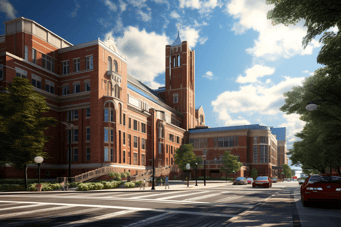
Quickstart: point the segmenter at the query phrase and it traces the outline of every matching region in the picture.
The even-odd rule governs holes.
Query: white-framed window
[[[80,93],[80,82],[74,82],[73,85],[73,93]]]
[[[78,148],[74,148],[73,151],[73,161],[78,161]]]
[[[41,77],[38,76],[34,74],[32,74],[32,85],[37,88],[41,89],[41,79],[42,81]]]
[[[66,62],[62,62],[63,74],[64,75],[69,74],[69,61],[64,61]]]
[[[104,128],[104,142],[109,142],[109,132],[108,128]]]
[[[141,124],[141,131],[142,133],[146,133],[146,124],[142,123]]]
[[[126,142],[125,138],[125,134],[126,135],[124,131],[123,133],[123,145],[127,144],[126,143],[125,140]]]
[[[159,138],[163,138],[163,134],[164,136],[163,131],[163,126],[160,122],[159,127]]]
[[[27,79],[27,71],[21,69],[16,67],[15,70],[16,68],[16,77],[25,78]]]
[[[110,112],[110,121],[113,122],[114,122],[114,110],[111,109]]]
[[[105,147],[104,150],[104,161],[109,161],[109,152],[108,154],[109,148]]]
[[[53,61],[52,57],[48,56],[49,55],[42,54],[42,67],[48,70],[53,72],[54,70],[54,59]]]
[[[146,149],[146,139],[143,139],[142,137],[141,146],[143,150]]]
[[[139,154],[135,153],[133,155],[133,164],[136,165],[137,165],[138,161],[138,155]]]
[[[90,108],[87,108],[86,111],[86,118],[89,118],[90,116]]]
[[[86,59],[86,69],[93,69],[93,56],[87,56]]]
[[[90,91],[90,80],[85,80],[84,83],[84,91]]]
[[[104,109],[104,121],[107,122],[109,121],[109,109]]]
[[[69,93],[69,85],[67,84],[68,85],[63,85],[62,88],[62,95],[68,95]]]
[[[29,61],[28,60],[28,46],[25,46],[25,60]]]
[[[173,94],[173,103],[178,103],[178,93],[174,93],[176,94]]]
[[[133,127],[134,130],[138,130],[138,125],[136,124],[138,124],[136,120],[133,121],[134,125],[134,129]]]
[[[78,58],[76,59],[74,59],[73,62],[73,71],[75,72],[79,72],[80,70],[80,59]]]
[[[51,93],[54,94],[55,92],[55,84],[52,82],[48,80],[45,80],[45,89],[46,91]]]
[[[116,72],[118,72],[118,65],[116,60],[114,58],[113,62],[114,70]]]
[[[137,148],[138,147],[137,136],[134,136],[134,148]]]
[[[78,119],[78,110],[74,110],[73,113],[73,118],[71,119],[76,120]]]
[[[108,71],[112,71],[112,60],[110,56],[109,55],[108,60],[107,69]]]
[[[36,49],[32,48],[32,61],[35,65],[37,62],[37,53]]]
[[[74,130],[73,136],[74,134],[74,138],[73,142],[78,142],[78,129],[74,129],[73,132]]]
[[[110,140],[113,144],[114,140],[114,130],[113,129],[109,130],[111,131],[110,136]]]
[[[90,161],[90,147],[86,147],[86,161]]]
[[[87,127],[86,130],[86,141],[90,141],[90,127]]]

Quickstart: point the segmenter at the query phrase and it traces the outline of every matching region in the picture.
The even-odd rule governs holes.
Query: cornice
[[[127,103],[127,107],[129,111],[130,110],[146,117],[150,117],[151,115],[150,113],[145,110],[139,108],[134,106],[134,105]]]

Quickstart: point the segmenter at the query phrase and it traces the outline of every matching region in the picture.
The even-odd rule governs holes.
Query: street
[[[76,191],[62,192],[0,193],[0,226],[129,226],[240,226],[341,226],[341,209],[337,206],[333,208],[325,209],[323,204],[306,208],[301,205],[298,182],[274,183],[272,188],[253,188],[249,185],[235,185],[223,183],[208,183],[206,187],[201,184],[196,188],[193,184],[189,189],[183,185],[179,186],[171,185],[170,189],[164,190],[164,187],[158,186],[155,191],[151,191],[150,187],[145,190],[119,188],[110,190],[81,192]]]

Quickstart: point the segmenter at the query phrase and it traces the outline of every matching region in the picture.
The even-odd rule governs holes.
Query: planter
[[[42,186],[42,184],[39,184],[35,185],[37,189],[37,191],[41,192],[43,184]]]

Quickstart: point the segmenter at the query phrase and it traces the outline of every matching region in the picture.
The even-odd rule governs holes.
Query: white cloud
[[[171,17],[176,19],[180,17],[180,16],[176,11],[172,11],[170,14]]]
[[[164,55],[165,57],[165,45],[170,44],[169,38],[164,34],[160,35],[155,33],[156,32],[147,33],[144,29],[140,31],[137,27],[128,26],[124,31],[122,37],[115,38],[117,46],[119,51],[122,55],[126,57],[129,66],[128,69],[128,73],[145,83],[149,85],[153,88],[157,88],[162,85],[158,83],[154,82],[154,78],[160,74],[164,74],[165,66]],[[114,33],[110,32],[105,35],[106,39]]]
[[[179,7],[181,8],[185,8],[200,9],[201,4],[199,0],[179,0]]]
[[[280,113],[279,108],[285,103],[283,93],[291,90],[293,86],[301,86],[304,79],[304,77],[299,78],[295,78],[283,77],[286,79],[278,84],[271,87],[269,84],[255,85],[252,84],[244,86],[240,86],[239,91],[226,91],[217,96],[216,100],[211,102],[214,112],[218,113],[219,119],[225,121],[225,122],[230,120],[229,113],[241,113],[246,114],[249,112],[258,113],[262,115],[274,115]]]
[[[106,6],[107,5],[108,6],[110,10],[116,12],[117,11],[117,7],[115,3],[114,3],[109,0],[105,0],[104,2]]]
[[[16,18],[15,14],[18,12],[14,9],[14,8],[12,4],[6,0],[1,0],[0,3],[0,11],[5,13],[8,19],[12,19],[11,20]]]
[[[243,78],[240,74],[239,76],[236,81],[236,82],[241,83],[251,83],[256,82],[259,77],[263,77],[268,75],[272,75],[275,71],[275,68],[267,67],[269,66],[258,65],[254,65],[253,67],[246,70],[246,76],[244,77]]]
[[[205,2],[204,1],[200,8],[199,13],[204,14],[210,14],[213,10],[213,9],[217,7],[221,8],[223,4],[220,1],[216,0],[209,0]]]
[[[272,82],[271,79],[267,79],[265,83],[267,83],[267,84]]]
[[[308,74],[312,76],[316,73],[315,72],[311,72],[307,70],[305,70],[301,72],[304,73]]]
[[[197,22],[197,20],[194,20],[194,25],[192,26],[196,28],[208,25],[208,23],[204,21],[200,24],[200,23]]]
[[[124,12],[126,9],[127,5],[123,0],[119,0],[119,2],[120,6],[119,4],[121,12]]]
[[[207,71],[205,75],[202,76],[211,80],[213,79],[213,73],[211,71],[208,71],[208,73]]]
[[[151,0],[154,1],[156,3],[160,4],[165,3],[163,4],[167,4],[168,9],[167,10],[171,9],[170,8],[170,5],[168,1],[166,0]]]
[[[130,3],[133,7],[144,8],[142,7],[147,7],[147,4],[145,2],[148,0],[127,0],[129,4]]]
[[[180,28],[181,40],[185,40],[187,41],[190,48],[196,47],[195,46],[198,41],[199,37],[199,31],[201,30],[196,30],[196,29],[189,27],[191,26],[187,26],[183,28]]]
[[[327,30],[329,31],[333,31],[331,32],[337,33],[339,30],[337,26],[335,26],[329,29]]]
[[[151,11],[148,13],[143,12],[141,9],[138,9],[137,11],[137,15],[138,13],[141,17],[142,21],[146,22],[151,21],[152,17],[151,16]]]
[[[267,12],[275,6],[271,5],[266,5],[264,0],[260,1],[236,0],[231,0],[226,6],[226,11],[239,21],[234,24],[232,29],[236,34],[240,34],[251,28],[259,33],[258,39],[255,42],[254,47],[247,49],[248,53],[256,57],[262,57],[267,60],[274,61],[281,57],[288,58],[298,55],[308,55],[312,54],[313,49],[321,45],[314,39],[304,50],[302,46],[302,39],[306,34],[307,28],[303,27],[303,23],[299,23],[296,25],[287,27],[281,24],[276,26],[272,25],[270,20],[267,20]]]
[[[203,45],[208,39],[208,37],[201,37],[199,40],[200,44]]]
[[[106,22],[104,18],[99,18],[98,21],[100,24],[106,28],[112,25],[112,23],[108,22]]]
[[[299,119],[300,115],[296,114],[293,114],[287,115],[283,113],[283,118],[286,119],[286,122],[280,125],[279,127],[286,127],[287,142],[292,143],[299,140],[301,138],[295,137],[295,135],[296,133],[301,132],[305,125],[305,122]]]

